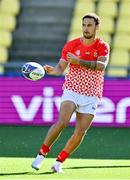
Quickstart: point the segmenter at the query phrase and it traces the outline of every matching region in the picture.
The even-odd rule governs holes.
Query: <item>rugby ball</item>
[[[44,69],[39,63],[33,62],[29,62],[25,63],[22,67],[22,70],[21,70],[24,77],[29,80],[35,81],[39,80],[43,78],[45,74],[45,70]]]

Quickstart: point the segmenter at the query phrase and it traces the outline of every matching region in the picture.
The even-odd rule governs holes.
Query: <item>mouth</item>
[[[91,34],[88,32],[83,32],[86,34]]]
[[[84,33],[83,36],[87,39],[91,39],[92,37],[93,36],[89,34],[91,33]]]

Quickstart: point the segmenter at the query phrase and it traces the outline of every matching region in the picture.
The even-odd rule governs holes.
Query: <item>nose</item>
[[[88,32],[88,26],[85,26],[84,29],[85,32]]]

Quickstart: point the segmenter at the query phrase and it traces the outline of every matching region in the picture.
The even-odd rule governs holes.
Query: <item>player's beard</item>
[[[83,36],[85,39],[92,39],[95,35],[96,34],[92,34],[86,33],[84,31]]]

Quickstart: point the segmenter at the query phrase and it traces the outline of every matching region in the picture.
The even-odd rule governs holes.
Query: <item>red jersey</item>
[[[66,89],[71,90],[80,94],[81,94],[89,96],[98,96],[99,98],[102,97],[103,86],[104,78],[104,71],[94,70],[88,68],[88,69],[82,66],[69,63],[69,69],[66,75],[65,76],[65,81],[63,87],[63,89]],[[98,57],[102,56],[106,56],[108,62],[109,56],[109,45],[101,39],[99,38],[96,39],[93,44],[89,45],[85,45],[81,40],[81,38],[79,38],[71,41],[67,42],[62,50],[62,54],[61,59],[63,59],[67,61],[67,53],[70,52],[78,56],[82,59],[86,61],[97,61]]]

